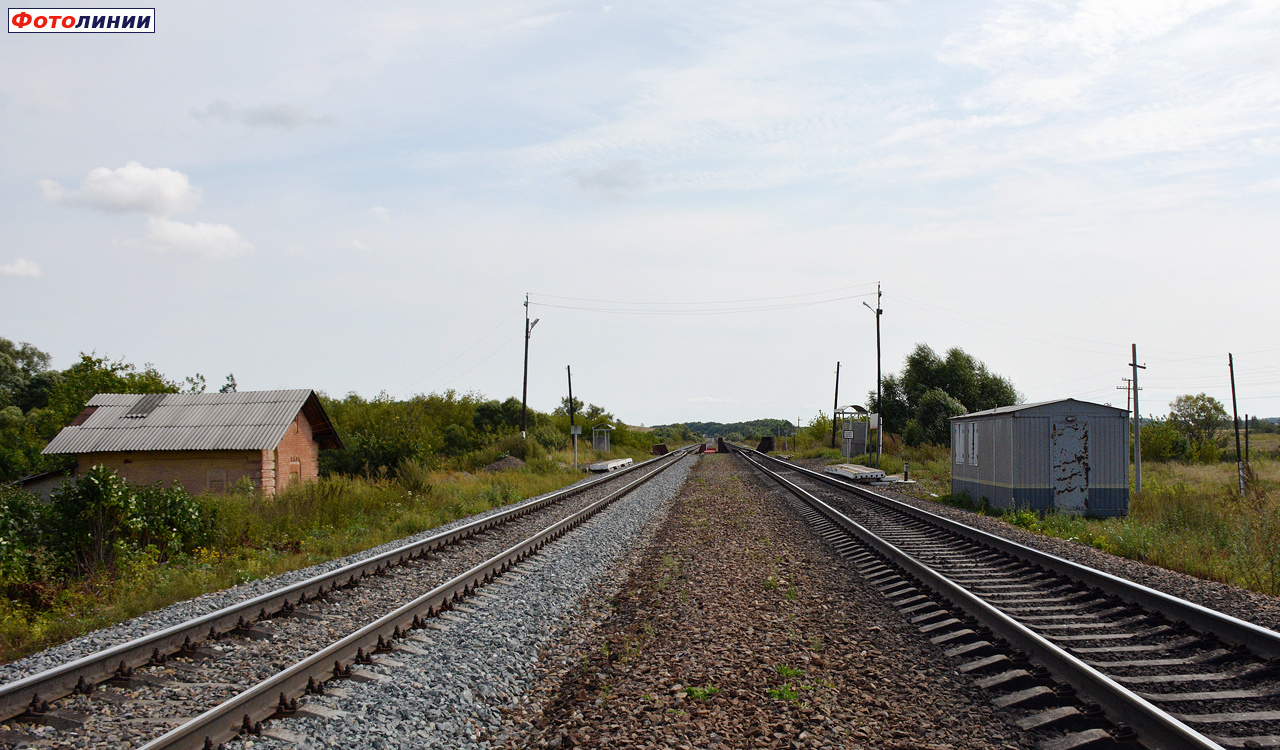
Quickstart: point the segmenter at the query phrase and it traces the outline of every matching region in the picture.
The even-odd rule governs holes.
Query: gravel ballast
[[[365,669],[367,681],[345,680],[327,695],[308,698],[298,715],[269,723],[268,735],[231,743],[227,747],[455,748],[490,747],[506,734],[520,730],[519,724],[504,724],[505,714],[521,706],[527,691],[541,679],[540,656],[577,625],[592,620],[591,604],[610,588],[637,543],[669,507],[696,458],[685,458],[662,474],[648,481],[539,553],[424,629],[399,642],[399,650]]]
[[[1280,598],[1275,597],[1228,584],[1206,580],[1127,558],[1120,557],[1079,542],[1032,533],[1009,524],[998,518],[983,515],[917,497],[889,488],[874,488],[888,496],[930,512],[1031,547],[1151,588],[1162,592],[1273,630],[1280,629]]]
[[[506,747],[691,748],[791,747],[966,748],[1031,748],[1028,738],[1001,720],[987,698],[954,671],[950,662],[800,520],[779,491],[764,484],[731,455],[706,455],[697,466],[658,533],[611,604],[611,613],[597,628],[584,630],[554,662],[554,670],[537,689],[543,700],[512,720],[532,723],[531,732],[509,738]]]
[[[1079,542],[1033,533],[1011,525],[996,517],[983,515],[916,496],[892,487],[871,487],[877,492],[927,511],[1019,543],[1154,589],[1272,630],[1280,630],[1280,598],[1225,583],[1210,581],[1127,558],[1120,557]],[[822,471],[825,467],[824,459],[805,459],[794,462],[815,471]]]

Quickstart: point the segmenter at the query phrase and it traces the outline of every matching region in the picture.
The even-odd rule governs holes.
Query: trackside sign
[[[9,8],[7,15],[9,33],[155,33],[154,19],[155,8]]]

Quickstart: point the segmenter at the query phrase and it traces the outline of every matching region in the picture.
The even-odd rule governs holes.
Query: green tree
[[[150,364],[140,369],[122,360],[111,361],[107,358],[82,353],[79,361],[63,372],[60,380],[50,393],[47,407],[34,411],[39,437],[46,441],[50,440],[82,411],[90,398],[99,393],[128,393],[132,394],[175,393],[180,390],[178,384],[167,379]]]
[[[569,416],[569,396],[562,398],[559,406],[554,410],[553,414],[565,416]],[[583,414],[584,404],[580,399],[575,397],[573,400],[573,412],[575,416]]]
[[[1193,446],[1197,447],[1215,440],[1217,433],[1227,422],[1227,413],[1221,402],[1205,393],[1179,396],[1171,403],[1169,420],[1177,430],[1189,440]]]
[[[1173,424],[1171,420],[1144,420],[1141,431],[1142,456],[1144,460],[1157,462],[1170,461],[1185,461],[1192,459],[1193,451],[1190,441]]]
[[[484,401],[475,406],[473,421],[475,429],[481,433],[490,436],[496,436],[519,429],[522,409],[520,400],[512,397],[502,402],[495,400]]]
[[[983,363],[959,348],[950,348],[942,358],[926,344],[919,343],[907,357],[901,374],[882,377],[881,384],[884,403],[879,407],[888,431],[901,431],[906,441],[911,444],[923,442],[949,443],[950,431],[945,417],[1020,403],[1022,398],[1010,380],[991,372]],[[876,394],[872,390],[868,395],[868,407],[876,411]]]
[[[50,355],[27,343],[17,344],[0,336],[0,409],[10,406],[16,407],[23,413],[46,406],[49,391],[56,385],[60,377],[59,373],[49,370]]]
[[[883,377],[881,385],[883,403],[877,409],[875,403],[876,394],[872,391],[868,395],[867,408],[881,415],[890,430],[899,431],[914,415],[914,410],[906,395],[901,379],[897,376],[891,374]]]
[[[922,395],[917,410],[916,421],[919,427],[919,437],[922,442],[944,445],[950,442],[950,417],[962,415],[969,412],[961,402],[940,389],[935,388]]]

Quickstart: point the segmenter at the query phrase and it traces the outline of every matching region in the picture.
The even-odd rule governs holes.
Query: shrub
[[[128,540],[135,548],[156,547],[161,561],[173,554],[187,552],[210,541],[215,520],[211,512],[207,512],[200,502],[179,485],[167,487],[156,485],[132,488],[134,499],[125,522],[128,532]]]
[[[58,523],[56,532],[60,549],[71,556],[82,570],[114,565],[118,543],[124,534],[126,521],[134,514],[134,498],[125,481],[114,472],[101,465],[96,465],[78,479],[65,483],[52,497],[54,514]]]
[[[530,436],[546,449],[552,451],[561,450],[569,446],[570,436],[556,427],[551,425],[532,430]]]
[[[417,462],[410,460],[403,460],[397,469],[397,482],[404,490],[412,495],[421,497],[430,494],[432,487],[429,482],[427,469]]]
[[[531,436],[523,439],[517,434],[513,434],[499,441],[496,446],[508,455],[514,456],[526,462],[541,458],[545,458],[547,454],[546,450],[538,440]]]
[[[55,550],[67,556],[81,572],[114,565],[122,550],[155,547],[161,560],[175,553],[187,552],[210,539],[214,520],[207,508],[178,485],[167,488],[157,485],[140,487],[128,484],[116,472],[97,464],[83,475],[66,483],[53,495],[50,514],[54,529],[50,540]]]
[[[473,449],[475,444],[475,437],[472,430],[463,424],[450,424],[444,428],[442,435],[442,445],[441,452],[446,455],[455,456],[463,454]]]
[[[1195,460],[1201,463],[1216,463],[1221,459],[1222,453],[1222,449],[1213,440],[1207,440],[1200,443],[1195,446],[1193,455]]]
[[[14,487],[0,487],[0,576],[6,580],[28,580],[33,556],[48,545],[48,534],[54,527],[50,506],[35,495],[21,491]]]
[[[1184,461],[1192,458],[1192,446],[1185,436],[1168,420],[1156,420],[1142,426],[1141,431],[1142,459],[1153,462]]]

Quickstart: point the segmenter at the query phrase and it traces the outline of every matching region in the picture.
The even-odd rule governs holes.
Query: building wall
[[[967,492],[975,501],[985,497],[992,507],[1047,511],[1055,508],[1051,474],[1051,437],[1053,420],[1069,414],[1086,421],[1089,426],[1089,481],[1087,513],[1100,516],[1124,516],[1128,510],[1128,417],[1111,409],[1078,403],[1060,403],[1025,411],[969,419],[959,418],[952,422],[952,492],[958,494]],[[974,428],[977,432],[977,465],[970,464],[970,437]]]
[[[77,473],[83,473],[93,466],[101,464],[115,471],[128,481],[141,484],[161,483],[167,485],[176,480],[194,495],[208,491],[221,492],[234,486],[243,478],[247,478],[257,486],[262,484],[262,467],[260,451],[142,451],[81,454],[77,456]]]
[[[300,482],[313,481],[318,478],[318,464],[319,448],[314,439],[312,428],[305,416],[300,412],[295,418],[273,453],[275,468],[275,491],[283,491],[293,484]]]

